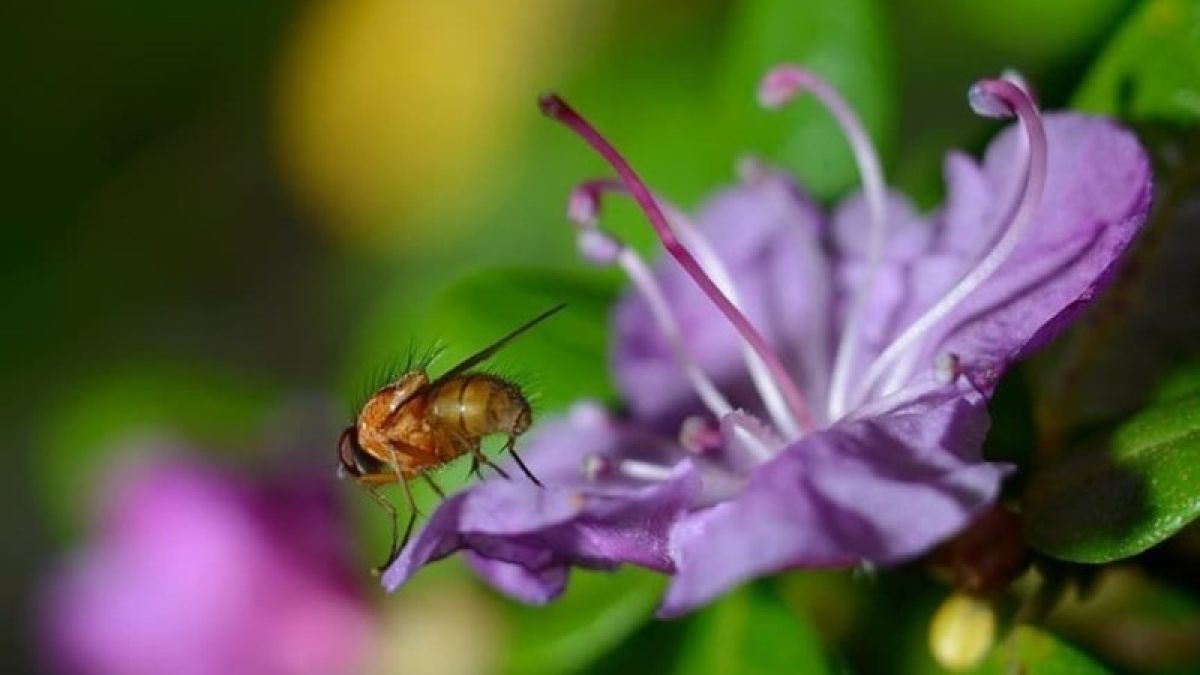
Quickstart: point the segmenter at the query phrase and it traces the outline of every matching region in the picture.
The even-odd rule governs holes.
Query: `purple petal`
[[[621,457],[613,453],[654,454],[646,438],[631,438],[616,424],[576,410],[576,414],[543,425],[524,450],[531,466],[546,482],[544,489],[522,480],[492,480],[475,485],[444,500],[381,579],[388,590],[395,590],[424,565],[464,549],[473,552],[476,569],[499,589],[522,599],[546,600],[561,591],[560,575],[568,564],[607,570],[625,562],[668,572],[672,565],[666,554],[666,540],[673,523],[696,499],[700,491],[700,477],[687,462],[680,463],[669,479],[658,484],[611,481],[589,482],[584,479],[581,459],[588,454]],[[482,564],[483,559],[503,564]]]
[[[558,597],[565,590],[569,568],[565,563],[532,570],[522,565],[485,557],[473,551],[467,551],[465,555],[468,563],[475,572],[500,591],[511,597],[527,604],[540,605],[545,604]]]
[[[989,393],[1007,365],[1042,346],[1060,332],[1106,285],[1149,211],[1152,175],[1146,153],[1132,134],[1105,119],[1067,113],[1045,115],[1048,144],[1047,184],[1031,230],[1010,257],[985,283],[942,320],[922,345],[916,362],[930,365],[939,354],[955,353],[978,388]],[[982,169],[961,156],[952,156],[947,163],[950,198],[940,224],[942,232],[938,246],[908,269],[912,291],[893,328],[898,333],[941,297],[973,265],[1001,233],[996,229],[1009,206],[1013,187],[1023,175],[1024,152],[1018,128],[1010,127],[990,146]]]
[[[861,561],[891,563],[917,556],[960,530],[981,510],[995,501],[1006,467],[981,462],[980,447],[988,420],[980,396],[947,388],[879,416],[840,424],[806,437],[761,466],[739,498],[686,517],[672,530],[670,548],[677,569],[660,613],[665,616],[679,614],[750,578],[788,568],[845,566]]]
[[[885,260],[910,260],[928,252],[932,246],[937,232],[931,223],[920,215],[906,195],[892,191],[886,195],[886,238],[882,253]],[[871,225],[866,201],[861,192],[857,193],[839,204],[833,216],[831,225],[832,245],[840,256],[862,259],[866,259],[869,247]]]
[[[823,398],[829,363],[829,304],[832,291],[828,264],[820,244],[821,220],[819,212],[785,179],[774,175],[720,193],[703,208],[696,225],[708,238],[736,284],[746,314],[774,346],[793,350],[783,354],[808,397]],[[631,291],[621,301],[614,314],[613,364],[620,389],[638,418],[649,419],[697,409],[699,403],[641,297]],[[717,381],[737,406],[756,404],[741,358],[738,337],[727,321],[673,261],[664,259],[655,266],[656,276],[683,332],[686,342],[702,369]]]

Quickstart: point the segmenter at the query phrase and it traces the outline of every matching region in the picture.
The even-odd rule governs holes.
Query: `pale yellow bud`
[[[991,649],[995,641],[997,620],[995,610],[989,601],[976,596],[956,591],[948,597],[936,611],[930,624],[929,637],[929,646],[935,660],[945,669],[956,672],[968,671],[981,663]]]

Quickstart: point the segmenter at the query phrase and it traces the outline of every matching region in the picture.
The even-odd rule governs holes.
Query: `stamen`
[[[1003,234],[986,256],[943,297],[912,324],[880,354],[872,364],[856,389],[855,401],[861,400],[876,382],[900,357],[916,347],[935,325],[989,278],[1011,255],[1027,231],[1040,204],[1046,176],[1047,141],[1040,116],[1027,93],[1020,87],[1002,79],[981,81],[972,86],[968,95],[971,107],[978,114],[990,117],[1018,117],[1028,139],[1027,170],[1025,183],[1018,206]]]
[[[626,245],[614,236],[599,229],[596,217],[599,211],[599,192],[604,189],[607,181],[587,181],[573,191],[570,200],[569,212],[579,229],[579,247],[592,261],[609,263],[614,262],[623,269],[645,300],[655,322],[671,348],[675,358],[704,404],[714,416],[718,418],[732,411],[732,406],[693,358],[682,337],[682,333],[667,302],[662,290],[649,267],[636,251]]]
[[[738,440],[749,450],[751,455],[759,462],[765,462],[773,458],[778,447],[778,443],[773,441],[762,434],[760,429],[750,424],[746,416],[736,413],[725,417],[722,421]]]
[[[734,326],[745,341],[750,344],[767,366],[784,395],[802,430],[812,429],[813,421],[803,396],[779,357],[759,332],[720,290],[687,249],[677,240],[661,210],[647,187],[626,161],[605,138],[556,95],[545,95],[539,101],[542,112],[567,126],[592,146],[613,167],[644,212],[663,245],[701,289]]]
[[[764,77],[759,90],[759,100],[764,107],[772,109],[782,107],[804,91],[812,92],[836,120],[850,145],[859,173],[870,219],[866,274],[855,292],[837,348],[828,397],[828,414],[830,419],[838,419],[844,413],[850,372],[862,327],[865,304],[878,275],[886,229],[886,190],[879,158],[862,123],[851,107],[828,82],[810,71],[789,65],[774,68]]]
[[[585,456],[582,466],[582,472],[585,479],[592,482],[602,479],[619,475],[637,480],[651,482],[664,482],[670,479],[674,471],[673,467],[659,465],[643,461],[626,459],[618,460],[597,454]]]
[[[799,423],[789,408],[783,392],[772,377],[767,366],[746,341],[739,341],[741,354],[765,408],[778,429],[790,438],[796,438],[803,435]],[[743,305],[731,276],[711,243],[686,215],[668,204],[664,204],[669,223],[674,223],[687,247],[694,250],[704,269],[709,272],[718,288],[728,296],[732,304],[740,310]]]
[[[625,459],[617,463],[617,470],[626,477],[649,482],[665,482],[671,478],[673,471],[673,467],[663,466],[642,461]]]
[[[1000,75],[1002,79],[1020,88],[1027,95],[1034,106],[1038,106],[1038,98],[1037,93],[1032,86],[1020,71],[1014,68],[1005,68]]]
[[[666,201],[655,197],[669,224],[689,249],[694,250],[702,268],[711,275],[716,285],[739,310],[743,306],[731,276],[712,245],[686,214]],[[801,432],[782,393],[775,383],[766,365],[747,342],[739,341],[740,351],[755,386],[772,420],[780,431],[791,438],[800,436]],[[600,209],[600,200],[605,193],[630,194],[622,182],[608,179],[597,179],[584,182],[572,192],[567,213],[579,227],[595,227]],[[608,252],[604,245],[585,241],[580,238],[579,249],[593,260],[597,250],[602,255]]]

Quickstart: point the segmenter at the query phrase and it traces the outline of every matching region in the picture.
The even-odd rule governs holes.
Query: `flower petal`
[[[670,551],[677,570],[659,614],[677,615],[709,600],[730,587],[751,578],[786,568],[848,566],[861,561],[893,563],[917,556],[957,532],[996,499],[1006,467],[981,461],[980,448],[988,420],[980,395],[948,386],[879,416],[843,423],[803,438],[760,468],[739,497],[681,520],[671,532]]]
[[[919,214],[907,196],[898,192],[888,191],[885,202],[886,236],[881,256],[886,260],[909,260],[926,253],[932,248],[937,231],[931,222]],[[842,201],[834,212],[831,225],[832,245],[839,256],[866,260],[872,230],[868,207],[863,195],[860,191]]]
[[[1061,112],[1044,117],[1048,141],[1047,180],[1043,198],[1029,233],[999,270],[951,312],[924,343],[917,362],[929,364],[941,353],[956,353],[972,381],[984,392],[990,392],[1007,365],[1046,344],[1073,320],[1112,279],[1120,259],[1148,215],[1151,196],[1151,169],[1146,153],[1132,133],[1105,119]],[[957,220],[965,216],[997,212],[999,200],[1022,167],[1024,152],[1018,128],[1009,128],[989,147],[981,174],[991,189],[993,203],[973,211],[960,204],[946,212],[943,241],[950,242],[960,250],[962,268],[955,274],[947,273],[948,266],[925,265],[918,280],[922,298],[937,298],[976,260],[962,252],[984,248],[966,243],[972,232],[977,241],[989,242],[1000,234],[990,229],[987,220]],[[971,193],[982,199],[975,177],[961,163],[949,176],[952,194]],[[909,306],[904,326],[926,308],[931,301],[923,299]]]
[[[538,605],[545,604],[558,597],[565,590],[569,569],[566,564],[557,564],[533,570],[522,565],[485,557],[473,551],[466,551],[465,556],[468,563],[477,574],[488,581],[491,585],[507,595],[524,603]]]
[[[677,466],[668,479],[660,483],[625,481],[586,482],[582,470],[582,458],[590,453],[620,459],[618,453],[636,453],[647,446],[647,438],[628,438],[617,423],[592,416],[594,408],[543,424],[524,452],[532,469],[547,483],[544,489],[514,476],[513,481],[493,480],[479,483],[446,499],[382,577],[384,587],[393,591],[424,565],[466,548],[479,558],[508,564],[483,564],[477,560],[475,567],[500,590],[522,599],[548,600],[561,591],[559,570],[570,564],[605,570],[626,562],[666,572],[672,566],[666,554],[666,540],[672,523],[696,500],[700,492],[700,475],[686,461]]]

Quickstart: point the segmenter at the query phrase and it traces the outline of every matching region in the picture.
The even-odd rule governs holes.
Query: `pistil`
[[[668,223],[689,249],[694,250],[703,270],[709,274],[718,288],[727,295],[731,303],[740,310],[743,305],[731,276],[714,247],[686,214],[666,201],[655,197],[666,217]],[[606,242],[583,238],[592,230],[598,230],[598,217],[602,197],[607,193],[629,194],[624,183],[611,179],[592,179],[581,184],[572,192],[568,204],[568,217],[578,225],[589,229],[581,234],[580,249],[588,259],[600,259],[611,250],[616,253]],[[767,412],[778,429],[789,438],[797,438],[802,434],[781,390],[776,384],[767,366],[746,341],[739,341],[740,352]],[[679,348],[674,347],[676,339],[664,332],[677,355],[683,347],[682,339],[678,340]],[[697,380],[693,373],[687,371],[687,375],[694,384]],[[696,364],[684,365],[685,372]],[[702,397],[708,395],[698,390]]]
[[[579,247],[584,256],[593,262],[604,264],[616,264],[623,269],[645,300],[657,327],[666,339],[673,352],[675,358],[704,404],[717,419],[731,412],[732,406],[697,363],[684,342],[680,329],[662,291],[649,267],[637,252],[612,235],[599,229],[597,215],[599,193],[610,181],[599,180],[583,183],[572,193],[568,209],[568,216],[579,229]]]
[[[608,161],[642,209],[663,245],[704,293],[725,316],[764,362],[782,392],[801,430],[813,429],[813,419],[802,394],[788,372],[782,360],[757,329],[717,286],[692,255],[676,238],[663,213],[645,184],[627,162],[605,138],[561,99],[554,95],[546,95],[539,100],[542,111],[574,131]]]

